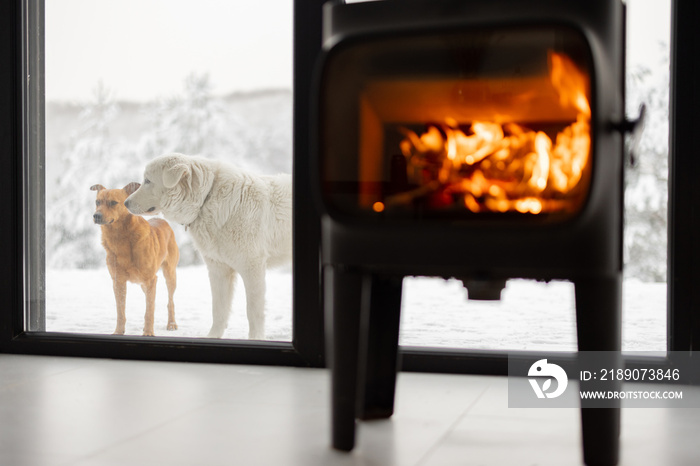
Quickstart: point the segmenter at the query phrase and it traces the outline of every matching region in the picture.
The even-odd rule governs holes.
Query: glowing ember
[[[587,78],[566,55],[550,52],[549,57],[551,86],[557,91],[560,108],[575,110],[576,118],[574,122],[560,124],[553,134],[554,142],[545,131],[538,131],[513,123],[502,124],[488,121],[474,121],[469,124],[460,124],[453,118],[448,117],[442,122],[429,125],[424,133],[420,134],[406,128],[399,129],[405,138],[399,144],[406,161],[408,184],[419,188],[387,197],[381,207],[374,205],[374,211],[381,212],[386,208],[411,202],[417,198],[428,196],[433,205],[451,206],[458,203],[473,212],[514,212],[534,214],[571,209],[573,193],[580,189],[589,160],[590,146],[590,107],[587,96]]]
[[[383,203],[378,201],[373,204],[373,210],[376,212],[383,212],[385,207]]]

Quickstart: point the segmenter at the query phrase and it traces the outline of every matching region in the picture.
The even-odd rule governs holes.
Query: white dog
[[[134,214],[162,214],[168,220],[182,224],[191,235],[208,268],[212,297],[213,322],[208,337],[221,338],[227,326],[231,310],[236,273],[241,275],[245,287],[250,339],[264,339],[265,276],[266,268],[287,263],[292,258],[292,183],[290,175],[263,176],[250,173],[234,166],[209,159],[178,154],[169,154],[157,158],[146,165],[142,186],[126,199],[125,205]]]

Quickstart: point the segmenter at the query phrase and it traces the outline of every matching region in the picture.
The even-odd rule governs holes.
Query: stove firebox
[[[328,118],[347,128],[326,141],[326,154],[338,154],[323,160],[324,195],[339,210],[381,218],[432,217],[470,218],[482,213],[521,213],[561,219],[576,213],[586,200],[591,169],[590,59],[584,38],[574,30],[562,27],[482,29],[478,30],[382,39],[339,51],[329,69],[329,80],[339,87],[329,87],[324,98],[337,104],[344,97],[355,101],[327,107]]]
[[[324,13],[324,47],[320,61],[315,102],[313,175],[315,194],[322,213],[322,248],[330,359],[333,370],[333,444],[344,450],[353,449],[355,418],[390,417],[393,408],[402,277],[416,275],[463,279],[470,299],[498,299],[507,279],[572,280],[576,290],[578,344],[580,351],[620,351],[624,129],[628,127],[624,114],[624,6],[620,0],[570,1],[387,0],[349,5],[327,3]],[[591,464],[613,464],[618,460],[619,408],[582,410],[585,461]],[[359,396],[355,379],[360,376]]]

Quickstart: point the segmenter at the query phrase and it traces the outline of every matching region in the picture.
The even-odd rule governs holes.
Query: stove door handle
[[[627,137],[625,148],[626,162],[632,167],[636,167],[639,148],[643,133],[647,116],[647,109],[646,104],[642,103],[639,108],[639,116],[635,119],[626,119],[621,122],[612,124],[612,130],[620,132]]]

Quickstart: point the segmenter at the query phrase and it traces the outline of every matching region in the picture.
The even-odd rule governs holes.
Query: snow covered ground
[[[404,303],[401,344],[478,349],[564,351],[576,351],[574,287],[570,282],[541,283],[528,280],[509,280],[498,302],[468,301],[462,283],[456,280],[447,281],[429,278],[411,278],[404,281]],[[666,351],[666,283],[644,283],[634,280],[626,280],[623,286],[623,351]]]
[[[570,351],[576,349],[573,285],[567,282],[540,283],[522,280],[510,280],[500,302],[467,301],[460,281],[425,278],[407,278],[404,283],[401,345],[508,350],[553,350]],[[106,268],[89,270],[48,270],[46,282],[47,331],[96,334],[112,334],[116,320],[111,281]],[[630,351],[666,351],[666,284],[627,280],[624,285],[623,304],[623,349]],[[166,311],[167,295],[164,280],[160,278],[157,292],[156,335],[160,337],[205,337],[211,324],[211,299],[207,272],[204,266],[178,268],[178,288],[175,296],[176,316],[179,327],[177,331],[166,331]],[[267,339],[279,341],[292,341],[292,275],[290,269],[270,270],[267,277]],[[130,284],[127,293],[127,335],[141,335],[146,300],[139,286]],[[247,325],[243,284],[239,279],[235,295],[233,315],[224,339],[247,339]]]
[[[106,268],[98,269],[48,270],[46,281],[46,326],[48,331],[106,334],[111,334],[116,324],[116,308],[110,275]],[[160,272],[156,294],[155,328],[156,337],[206,337],[211,325],[211,294],[206,266],[194,266],[177,268],[177,288],[175,294],[175,309],[178,331],[166,331],[167,317],[167,291],[164,280]],[[292,275],[290,271],[281,269],[268,271],[267,277],[266,330],[268,340],[291,341]],[[126,313],[127,317],[126,334],[131,335],[141,335],[144,321],[145,297],[139,285],[129,283],[127,287]],[[247,339],[248,327],[245,312],[245,298],[243,282],[238,278],[234,294],[233,312],[224,338],[237,339]]]

